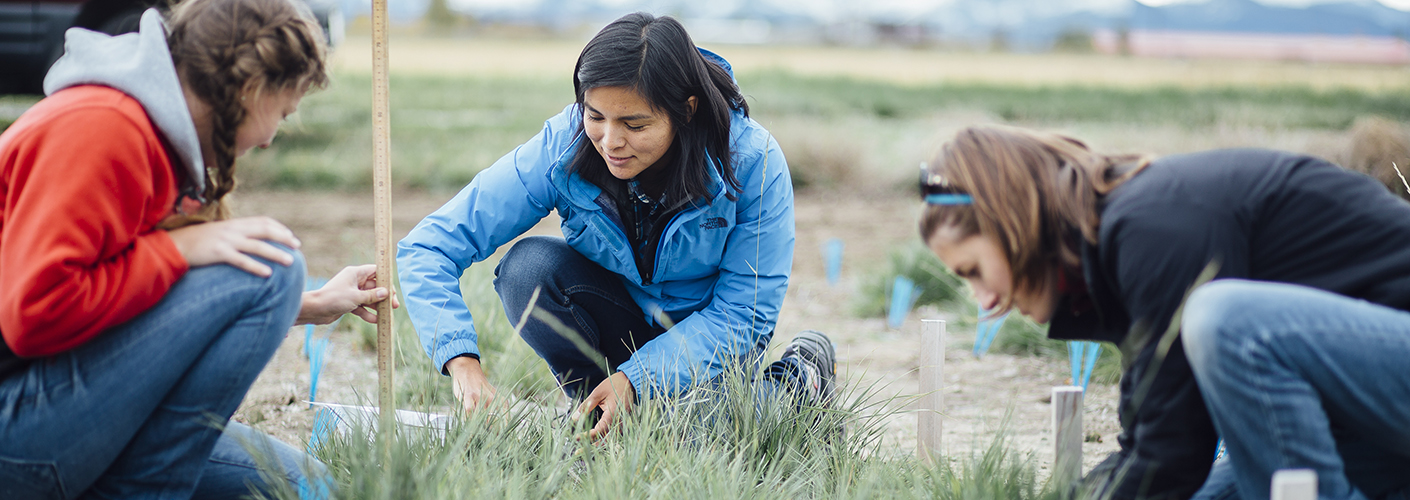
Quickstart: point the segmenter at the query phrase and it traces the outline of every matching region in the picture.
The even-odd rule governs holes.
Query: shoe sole
[[[813,349],[804,350],[804,352],[821,354],[826,360],[813,359],[814,364],[820,369],[825,371],[822,375],[821,393],[824,405],[830,405],[835,395],[836,361],[836,355],[835,346],[829,338],[821,332],[814,330],[803,330],[795,336],[792,342],[804,341],[813,345]]]

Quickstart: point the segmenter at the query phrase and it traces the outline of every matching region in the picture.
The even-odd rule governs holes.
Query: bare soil
[[[800,192],[796,201],[797,237],[794,271],[778,326],[778,337],[785,340],[801,329],[817,329],[830,335],[839,346],[838,368],[843,384],[852,387],[880,386],[879,396],[912,395],[918,391],[917,367],[921,316],[946,319],[946,314],[929,308],[914,312],[900,330],[888,329],[883,318],[860,318],[852,314],[852,302],[865,274],[881,265],[890,249],[916,238],[915,221],[918,204],[897,194]],[[1052,459],[1050,387],[1070,383],[1066,359],[1019,357],[993,353],[977,360],[969,353],[974,331],[953,326],[948,329],[944,371],[944,452],[954,459],[987,446],[1004,419],[1019,451],[1032,451],[1045,472]],[[371,262],[373,212],[370,194],[285,191],[241,192],[236,207],[240,215],[269,215],[285,223],[301,238],[312,276],[330,276],[343,265]],[[303,402],[309,393],[309,364],[301,355],[304,327],[296,327],[250,392],[235,419],[252,424],[290,443],[304,443],[309,436],[313,414]],[[320,378],[318,400],[354,404],[375,401],[376,379],[375,356],[356,347],[353,333],[335,332]],[[1117,388],[1093,383],[1086,397],[1084,424],[1089,441],[1084,445],[1084,463],[1089,468],[1116,448],[1119,425],[1116,414]],[[440,206],[452,193],[407,192],[394,195],[394,238],[400,238],[423,217]],[[907,454],[915,448],[916,420],[914,413],[903,413],[889,419],[882,452]],[[826,283],[821,246],[828,238],[841,238],[846,245],[842,279],[835,287]],[[529,234],[559,234],[555,216],[536,226]]]

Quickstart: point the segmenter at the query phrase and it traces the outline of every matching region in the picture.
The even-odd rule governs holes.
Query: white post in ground
[[[1052,389],[1052,420],[1055,451],[1053,466],[1053,479],[1057,485],[1066,485],[1080,478],[1082,463],[1083,428],[1082,424],[1083,392],[1082,388],[1077,386],[1057,386]]]
[[[928,464],[932,463],[933,455],[940,453],[942,431],[941,412],[943,408],[943,395],[941,391],[943,383],[945,321],[936,319],[922,319],[919,372],[921,396],[917,413],[918,426],[917,435],[917,455]]]
[[[1318,496],[1318,481],[1315,471],[1308,469],[1286,469],[1277,471],[1272,476],[1271,493],[1271,500],[1316,500]]]

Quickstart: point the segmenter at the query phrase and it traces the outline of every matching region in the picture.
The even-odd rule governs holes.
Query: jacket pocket
[[[56,466],[51,462],[14,459],[0,456],[0,498],[13,499],[60,499],[64,497]]]

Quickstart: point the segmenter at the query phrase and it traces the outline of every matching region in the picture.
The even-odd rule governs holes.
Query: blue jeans
[[[573,341],[562,336],[545,322],[530,318],[519,334],[547,363],[568,396],[577,399],[584,398],[632,355],[636,348],[665,332],[663,328],[646,322],[644,312],[629,295],[620,276],[594,263],[570,247],[561,237],[535,236],[526,238],[515,244],[499,263],[494,284],[510,322],[515,324],[530,305],[535,289],[539,290],[538,300],[533,306],[555,318],[579,336],[579,340],[596,351],[586,353]],[[796,387],[802,383],[803,372],[794,358],[772,363],[764,372],[760,381],[769,386]],[[772,336],[767,334],[747,359],[759,360]],[[779,389],[767,387],[761,393],[775,394]],[[604,359],[610,371],[604,371],[598,363]]]
[[[233,498],[249,492],[248,484],[263,485],[241,443],[275,452],[292,482],[301,478],[298,468],[289,469],[290,462],[303,462],[301,453],[289,455],[291,448],[236,423],[221,430],[281,343],[299,310],[305,268],[302,256],[295,252],[295,264],[287,267],[267,262],[275,273],[264,279],[226,265],[192,268],[153,308],[65,353],[33,360],[29,366],[0,381],[0,498],[187,498]]]
[[[1410,488],[1410,313],[1312,288],[1285,284],[1222,279],[1202,286],[1188,299],[1182,318],[1182,338],[1194,374],[1214,422],[1227,447],[1227,458],[1218,463],[1196,498],[1268,499],[1271,477],[1277,469],[1310,468],[1317,472],[1321,499],[1401,498]]]

